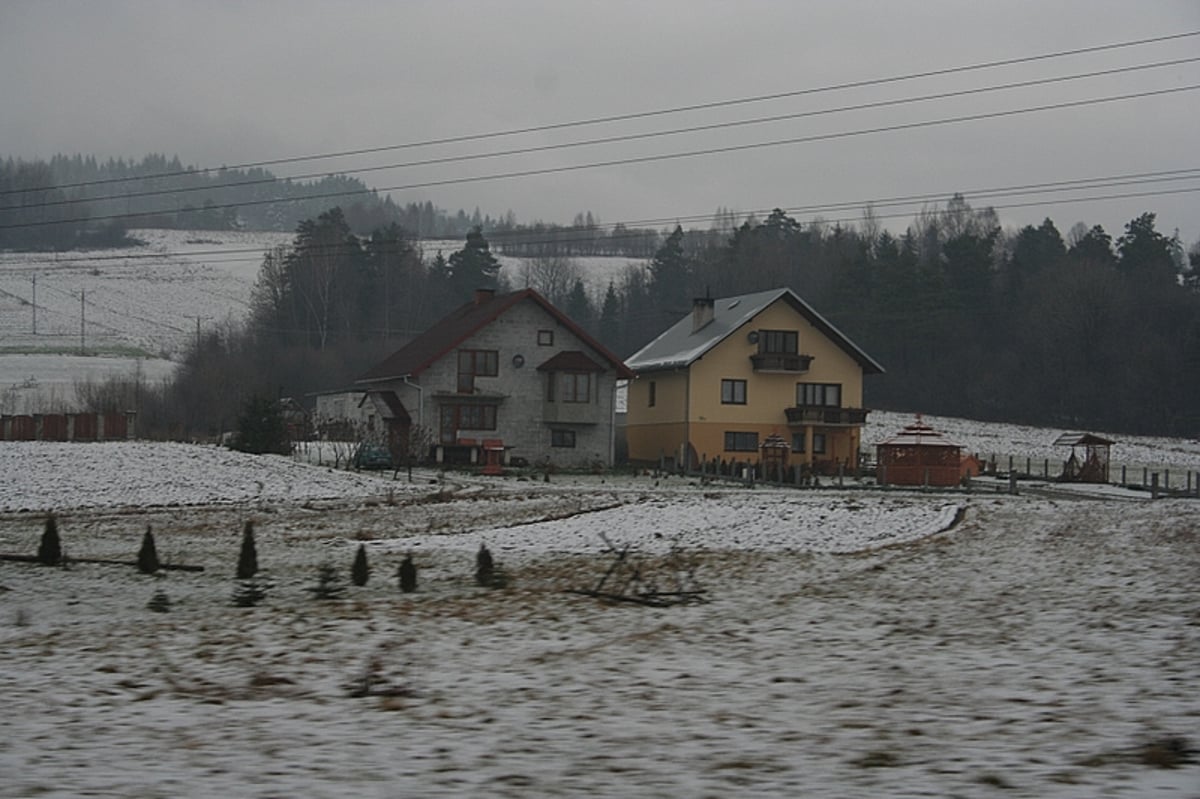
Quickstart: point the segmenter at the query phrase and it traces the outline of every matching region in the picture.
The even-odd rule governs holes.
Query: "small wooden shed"
[[[916,422],[907,426],[898,434],[877,445],[877,482],[882,485],[904,485],[955,486],[961,482],[963,464],[962,445],[948,440],[941,433],[922,421],[919,415]]]
[[[1054,442],[1055,446],[1071,446],[1071,454],[1064,464],[1060,481],[1067,482],[1108,483],[1109,477],[1110,448],[1116,442],[1091,433],[1068,432],[1061,435]]]

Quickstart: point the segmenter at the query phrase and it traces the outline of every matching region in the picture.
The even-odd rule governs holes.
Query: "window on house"
[[[537,344],[540,346],[553,346],[554,340],[554,332],[551,330],[538,330],[537,335]]]
[[[496,406],[488,405],[452,404],[454,405],[443,405],[440,412],[440,420],[441,424],[440,439],[442,443],[452,443],[456,441],[458,432],[464,430],[496,430]]]
[[[757,432],[742,432],[726,431],[724,434],[724,451],[731,452],[758,451],[758,436]]]
[[[797,406],[814,406],[841,407],[841,384],[801,383],[797,383]]]
[[[826,451],[826,435],[822,433],[813,433],[813,454],[824,454]]]
[[[560,372],[551,382],[552,391],[557,382],[557,400],[566,403],[588,403],[591,399],[591,374],[584,372]],[[552,402],[555,398],[554,393],[549,398]]]
[[[792,437],[792,452],[798,454],[804,454],[806,451],[805,433],[794,433]]]
[[[459,393],[473,393],[475,389],[475,377],[493,377],[498,375],[498,350],[459,350],[458,355],[458,384],[457,389]]]
[[[648,407],[654,407],[656,403],[656,385],[655,381],[650,381],[648,387]]]
[[[728,379],[721,380],[721,402],[724,404],[746,404],[746,380]]]
[[[798,354],[798,331],[773,330],[761,330],[759,334],[759,354]]]
[[[574,430],[551,429],[551,447],[557,447],[574,448],[576,445],[576,435]]]

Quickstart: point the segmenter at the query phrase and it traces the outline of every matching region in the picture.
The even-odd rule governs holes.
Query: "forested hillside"
[[[652,259],[633,263],[599,295],[587,291],[580,263],[565,255],[531,258],[521,274],[502,276],[485,232],[472,230],[459,251],[430,258],[401,226],[391,225],[360,239],[338,209],[301,224],[293,243],[266,255],[245,333],[206,341],[181,372],[180,402],[193,408],[190,424],[203,424],[206,413],[238,398],[214,387],[229,384],[295,395],[339,387],[372,362],[420,331],[482,287],[536,287],[619,355],[628,356],[688,311],[696,295],[727,296],[783,286],[791,287],[881,362],[888,371],[867,381],[866,404],[871,407],[1060,426],[1191,436],[1200,432],[1200,283],[1196,279],[1200,256],[1194,247],[1189,258],[1177,238],[1157,231],[1153,212],[1130,221],[1115,240],[1099,226],[1076,225],[1064,236],[1051,219],[1014,231],[1003,231],[993,210],[974,208],[957,196],[943,208],[924,212],[899,237],[867,221],[858,228],[801,223],[778,209],[765,219],[703,230],[662,232]]]

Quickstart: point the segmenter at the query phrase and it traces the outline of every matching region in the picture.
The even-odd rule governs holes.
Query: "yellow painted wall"
[[[681,442],[686,439],[687,395],[688,373],[682,370],[647,373],[628,383],[626,432],[630,461],[657,462],[664,450],[668,457],[676,457]],[[655,405],[649,406],[650,383],[655,383]]]
[[[684,442],[691,441],[697,457],[756,461],[758,452],[724,452],[725,431],[757,432],[760,442],[774,432],[791,442],[792,434],[803,429],[788,426],[785,409],[796,405],[796,384],[801,382],[842,384],[841,407],[862,407],[862,369],[855,360],[823,334],[782,298],[773,303],[691,365],[690,381],[680,372],[648,372],[631,383],[627,411],[627,437],[631,461],[656,461],[663,450],[670,456],[678,456]],[[797,330],[799,354],[815,356],[807,373],[755,373],[750,357],[758,348],[746,338],[752,330]],[[827,435],[827,450],[816,459],[855,462],[861,432],[856,427],[813,428]],[[747,382],[746,405],[721,403],[721,380],[739,379]],[[647,408],[648,382],[656,381],[656,405]],[[791,459],[810,462],[815,458],[811,451]]]

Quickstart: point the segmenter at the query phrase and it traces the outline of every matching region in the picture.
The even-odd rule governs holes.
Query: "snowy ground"
[[[54,253],[0,252],[0,413],[41,413],[74,410],[74,386],[77,381],[135,374],[139,370],[152,382],[172,375],[179,357],[201,332],[244,320],[264,254],[273,247],[292,243],[293,234],[274,232],[143,230],[131,230],[129,234],[144,245],[119,249]],[[610,280],[618,278],[630,260],[622,258],[574,258],[591,292],[599,298]],[[463,246],[463,241],[427,241],[420,244],[431,259],[440,248],[447,255]],[[501,255],[502,275],[518,285],[522,259]]]
[[[1197,797],[1200,763],[1175,763],[1163,741],[1200,745],[1200,541],[1196,500],[1050,499],[1022,495],[744,489],[673,478],[555,475],[550,483],[513,474],[501,480],[418,472],[414,484],[198,446],[32,444],[0,447],[0,553],[34,553],[47,507],[55,507],[67,552],[74,558],[132,559],[148,525],[165,561],[206,567],[152,578],[127,567],[77,562],[68,570],[0,561],[0,687],[6,703],[0,747],[0,796],[664,796]],[[602,532],[662,587],[690,568],[709,602],[665,608],[607,604],[567,591],[594,586],[611,563]],[[267,599],[257,607],[234,608],[230,600],[241,528],[254,521]],[[336,601],[317,601],[310,593],[322,562],[346,575],[359,542],[367,546],[374,576]],[[506,589],[481,589],[472,581],[473,553],[485,541],[512,580]],[[409,596],[395,589],[395,565],[410,551],[420,568],[420,588]],[[146,604],[158,590],[169,598],[170,612],[154,613]]]

